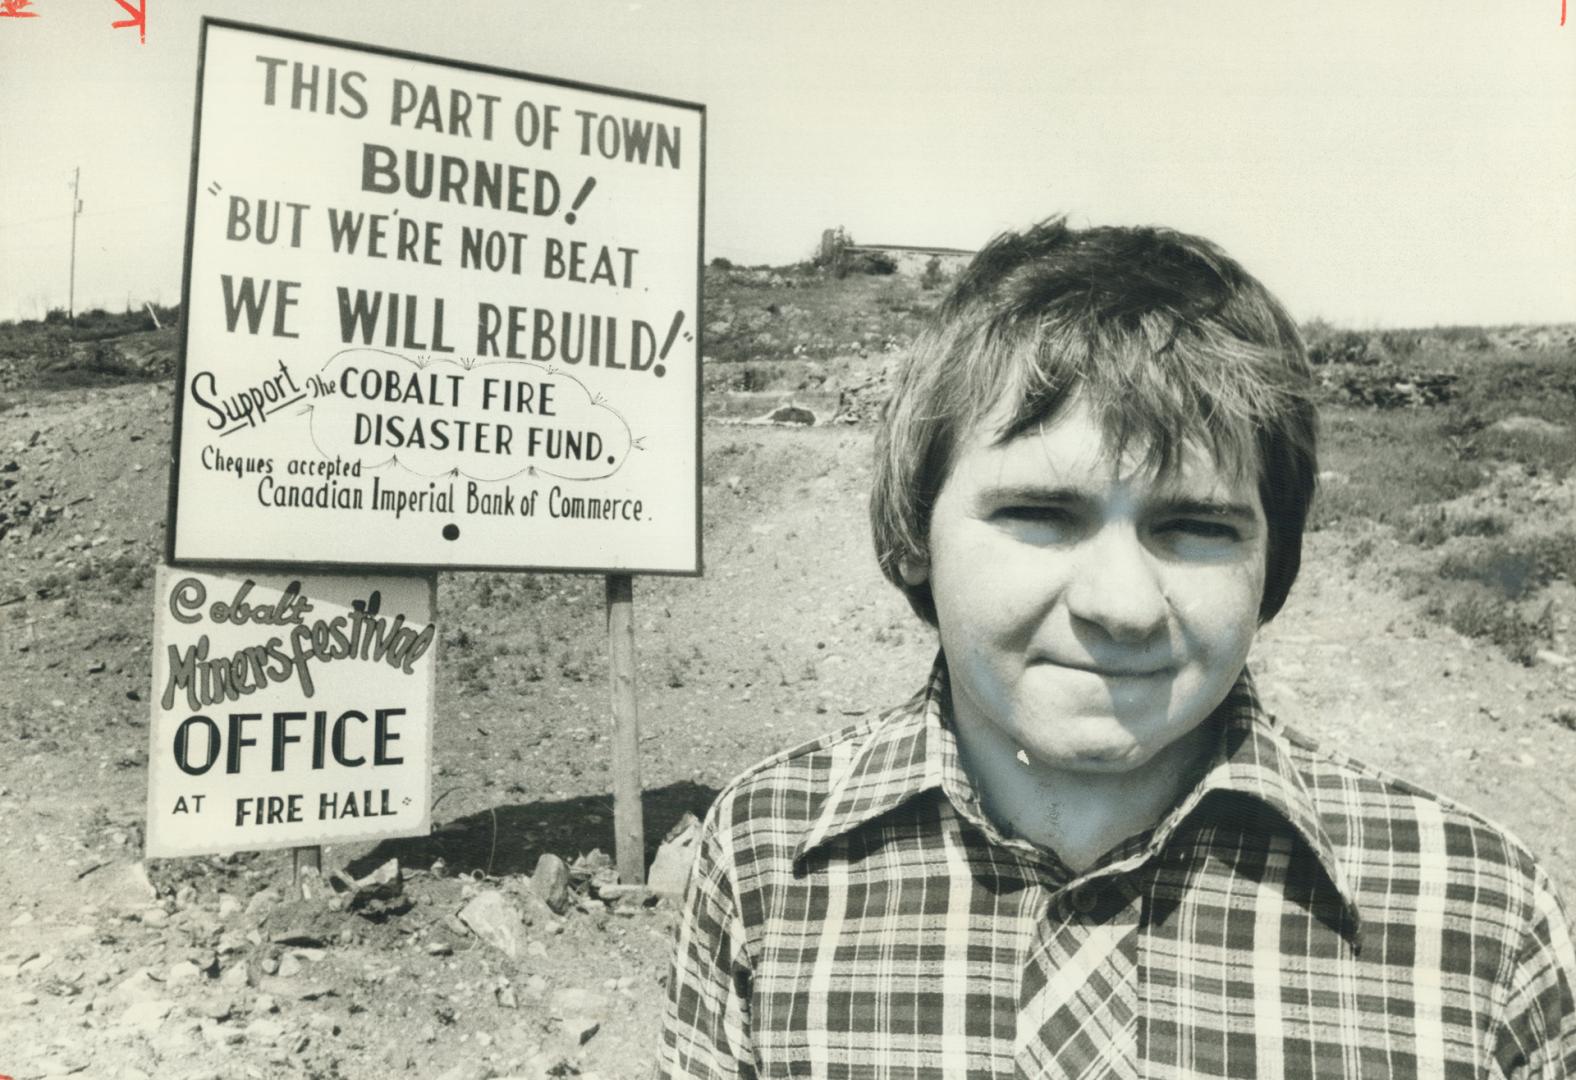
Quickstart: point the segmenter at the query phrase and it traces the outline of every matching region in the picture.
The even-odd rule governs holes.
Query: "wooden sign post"
[[[632,591],[632,576],[625,574],[611,574],[606,576],[606,601],[609,644],[611,701],[615,725],[613,744],[613,769],[616,864],[622,884],[644,884],[644,837],[639,758],[639,737],[635,674]]]

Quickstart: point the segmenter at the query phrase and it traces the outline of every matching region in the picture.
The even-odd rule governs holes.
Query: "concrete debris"
[[[258,921],[266,916],[272,908],[283,900],[282,894],[277,890],[271,887],[265,887],[253,895],[248,902],[245,909],[246,915]]]
[[[549,853],[545,853],[538,858],[535,870],[531,877],[531,885],[534,892],[556,914],[562,914],[568,906],[569,869],[560,857]]]
[[[699,837],[700,823],[693,813],[686,813],[669,833],[655,856],[647,875],[647,888],[656,895],[676,899],[682,898],[695,856],[695,845]]]
[[[166,984],[175,985],[196,981],[203,972],[196,964],[189,961],[179,961],[172,964],[165,975]]]
[[[162,1024],[173,1008],[173,1003],[167,1000],[141,1001],[127,1007],[119,1018],[118,1025],[146,1032],[156,1031]]]
[[[330,876],[334,886],[342,891],[349,910],[374,921],[381,921],[389,916],[403,914],[413,906],[413,902],[404,894],[404,881],[398,859],[389,859],[365,877],[353,878],[343,871],[336,871]]]
[[[285,1033],[284,1025],[277,1021],[265,1018],[258,1018],[251,1021],[245,1029],[246,1036],[249,1041],[269,1044],[277,1042]]]
[[[123,864],[106,877],[98,880],[103,891],[97,899],[111,907],[126,910],[141,909],[158,898],[158,893],[147,873],[146,865],[140,861]]]
[[[462,1063],[454,1066],[438,1075],[437,1080],[488,1080],[494,1075],[491,1069],[484,1065],[476,1063]]]
[[[116,1005],[126,1005],[155,1000],[161,997],[164,990],[163,985],[153,978],[146,970],[138,969],[128,976],[108,994],[109,1003]]]
[[[567,988],[553,993],[547,1002],[550,1015],[561,1022],[564,1033],[577,1045],[583,1045],[595,1035],[608,1017],[608,999],[600,993],[580,988]]]
[[[492,889],[481,892],[459,911],[459,918],[477,937],[502,952],[511,959],[518,959],[522,949],[522,937],[523,925],[519,911],[502,893]]]

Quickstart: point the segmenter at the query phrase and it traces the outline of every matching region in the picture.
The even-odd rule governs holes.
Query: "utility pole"
[[[78,196],[80,173],[80,165],[74,170],[73,187],[73,200],[70,265],[70,278],[68,296],[68,314],[70,323],[74,328],[74,273],[76,232],[77,218],[80,213],[82,204]]]

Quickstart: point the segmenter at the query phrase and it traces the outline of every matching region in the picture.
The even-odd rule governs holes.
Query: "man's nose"
[[[1065,594],[1067,607],[1076,620],[1099,628],[1114,640],[1129,642],[1146,641],[1165,627],[1168,603],[1155,559],[1131,528],[1110,525],[1084,541],[1076,555]]]

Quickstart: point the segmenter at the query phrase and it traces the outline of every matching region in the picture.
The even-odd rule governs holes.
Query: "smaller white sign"
[[[224,853],[426,834],[430,829],[430,771],[436,652],[432,579],[414,576],[316,576],[165,569],[157,575],[146,854],[155,858]]]

